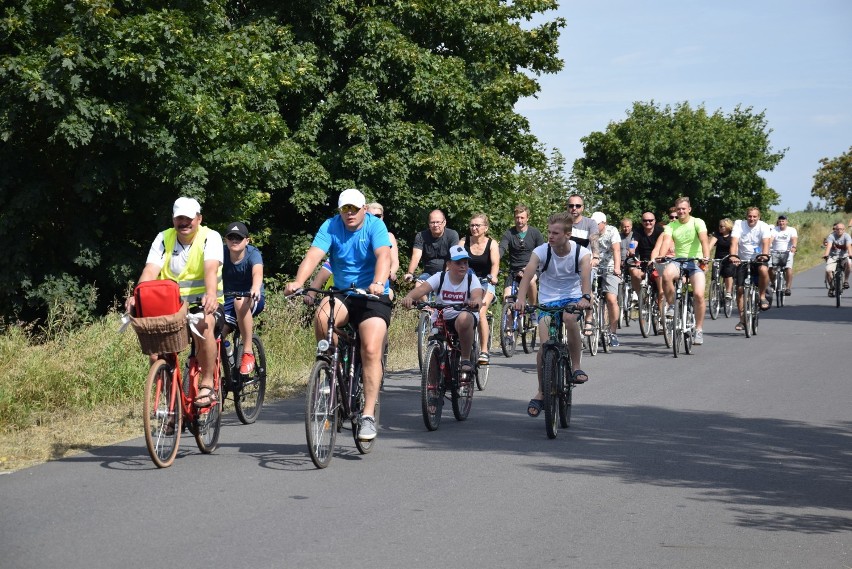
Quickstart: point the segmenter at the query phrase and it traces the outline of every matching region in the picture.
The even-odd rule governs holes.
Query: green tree
[[[610,123],[604,132],[594,132],[582,139],[585,155],[573,163],[572,186],[592,203],[605,209],[613,219],[626,215],[635,217],[645,210],[665,212],[678,196],[689,196],[696,215],[710,221],[729,216],[741,216],[746,208],[753,205],[764,209],[778,203],[779,194],[767,186],[760,172],[773,170],[787,151],[773,152],[769,139],[770,132],[764,113],[754,113],[751,108],[737,107],[727,115],[718,110],[710,114],[701,106],[693,110],[687,102],[661,108],[658,104],[635,102],[625,121]]]
[[[830,210],[837,211],[852,212],[852,146],[848,151],[835,158],[822,158],[820,162],[821,166],[814,176],[814,184],[810,195],[824,200]]]
[[[206,223],[219,228],[232,219],[245,219],[261,242],[270,274],[291,271],[318,226],[333,210],[338,191],[353,185],[386,204],[389,219],[404,243],[434,206],[459,218],[515,191],[517,169],[545,167],[546,159],[524,118],[513,111],[518,99],[538,92],[537,75],[562,69],[556,46],[562,19],[522,28],[533,15],[556,7],[553,0],[439,2],[357,1],[295,2],[200,0],[157,1],[95,0],[77,2],[9,0],[0,17],[0,238],[8,243],[6,270],[0,276],[0,310],[5,315],[25,311],[24,298],[43,313],[46,299],[77,284],[81,291],[97,284],[102,309],[137,276],[153,235],[169,224],[169,206],[179,194],[199,198]]]

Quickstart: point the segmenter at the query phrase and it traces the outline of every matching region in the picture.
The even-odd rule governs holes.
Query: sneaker
[[[792,292],[790,288],[788,288],[784,290],[784,295],[787,296],[791,296]]]
[[[373,440],[377,435],[377,429],[374,417],[370,416],[362,416],[361,421],[361,425],[358,434],[359,440]]]
[[[620,346],[620,343],[617,334],[611,334],[610,337],[610,345],[614,347],[616,347]]]
[[[732,300],[733,296],[732,297],[732,293],[728,292],[726,292],[725,295],[725,300]]]
[[[674,317],[674,307],[673,305],[669,305],[666,310],[666,311],[665,315],[667,319],[673,319]]]
[[[478,359],[478,365],[488,365],[490,361],[490,357],[488,353],[486,352],[481,352]]]
[[[835,295],[835,293],[834,288],[830,288],[828,292],[828,296],[833,298]]]
[[[696,345],[702,345],[703,343],[703,330],[697,330],[695,333],[693,340],[693,344]]]
[[[244,353],[241,360],[241,364],[238,372],[242,375],[248,375],[254,370],[255,364],[255,356],[251,353]]]

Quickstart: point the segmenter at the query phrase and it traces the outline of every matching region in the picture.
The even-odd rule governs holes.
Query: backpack
[[[165,279],[142,282],[134,289],[135,307],[136,317],[151,317],[171,315],[180,311],[182,303],[179,286],[177,282]]]
[[[552,250],[550,245],[548,243],[545,263],[540,273],[546,272],[549,266],[551,260],[552,254]],[[575,242],[575,273],[580,274],[579,265],[580,245]]]
[[[472,279],[473,273],[468,269],[467,278],[467,294],[466,298],[469,302],[470,296],[470,290]],[[446,273],[446,271],[442,271],[440,277],[439,281],[439,285],[436,290],[436,294],[440,293],[443,287],[444,282]]]

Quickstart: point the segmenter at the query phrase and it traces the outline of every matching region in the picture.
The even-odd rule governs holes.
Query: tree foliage
[[[767,208],[778,203],[778,194],[767,185],[760,172],[773,170],[787,151],[772,152],[765,113],[754,113],[751,108],[736,108],[727,115],[718,110],[710,114],[701,106],[693,110],[687,102],[662,108],[658,104],[636,102],[623,121],[610,123],[604,132],[594,132],[582,139],[585,156],[575,161],[572,173],[572,186],[595,207],[602,207],[613,220],[623,216],[637,217],[643,211],[666,212],[678,196],[690,197],[694,215],[712,222],[723,217],[740,217],[748,206]]]
[[[171,202],[181,194],[200,199],[206,223],[219,228],[232,219],[245,219],[262,245],[269,273],[291,271],[316,228],[332,211],[338,191],[352,185],[384,203],[390,223],[403,241],[422,225],[428,210],[440,206],[460,220],[493,201],[511,202],[519,171],[546,167],[547,161],[524,118],[512,110],[518,99],[538,92],[537,74],[558,72],[557,41],[562,19],[523,27],[536,13],[555,8],[554,0],[375,1],[329,0],[324,2],[191,0],[85,0],[78,2],[9,0],[0,15],[0,234],[8,244],[6,270],[0,276],[0,311],[21,311],[23,298],[43,302],[59,282],[99,287],[101,307],[123,293],[140,269],[154,233],[169,225]]]
[[[835,158],[822,158],[820,162],[821,166],[814,176],[814,184],[811,192],[812,196],[825,200],[827,207],[833,211],[843,211],[847,213],[852,212],[852,146],[848,151]]]

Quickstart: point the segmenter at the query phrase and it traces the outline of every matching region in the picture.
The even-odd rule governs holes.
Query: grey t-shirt
[[[421,259],[424,273],[431,275],[442,271],[444,267],[445,261],[449,259],[449,251],[452,246],[458,244],[459,240],[459,234],[454,230],[445,227],[443,234],[437,238],[433,237],[429,229],[424,230],[416,234],[413,248],[422,250],[422,255]]]
[[[579,222],[575,222],[572,229],[571,239],[584,247],[591,249],[590,243],[592,235],[598,235],[599,231],[597,222],[588,217],[583,216]]]

